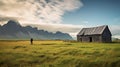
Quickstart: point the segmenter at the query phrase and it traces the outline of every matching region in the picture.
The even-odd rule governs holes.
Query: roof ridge
[[[102,34],[105,28],[109,26],[107,25],[103,25],[103,28],[100,33]]]

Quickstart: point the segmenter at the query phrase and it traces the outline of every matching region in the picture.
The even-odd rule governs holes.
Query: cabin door
[[[80,38],[81,43],[82,42],[82,38]]]
[[[92,37],[89,37],[89,42],[92,42]]]

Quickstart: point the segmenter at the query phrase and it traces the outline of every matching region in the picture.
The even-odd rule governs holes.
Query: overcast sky
[[[29,25],[39,27],[37,28],[42,29],[53,32],[60,31],[67,33],[68,33],[74,37],[75,37],[77,33],[82,29],[80,28],[87,27],[91,27],[103,25],[107,25],[109,26],[113,36],[114,37],[120,38],[120,0],[0,0],[0,24],[4,24],[5,23],[9,20],[12,19],[17,20],[23,25]]]

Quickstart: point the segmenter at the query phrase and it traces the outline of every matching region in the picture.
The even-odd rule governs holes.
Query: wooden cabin
[[[111,37],[112,35],[107,25],[103,25],[103,26],[94,27],[88,28],[83,28],[77,35],[77,41],[82,42],[112,42]]]

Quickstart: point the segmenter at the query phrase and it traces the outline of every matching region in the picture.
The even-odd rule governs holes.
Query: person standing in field
[[[30,39],[31,45],[33,44],[33,38]]]

